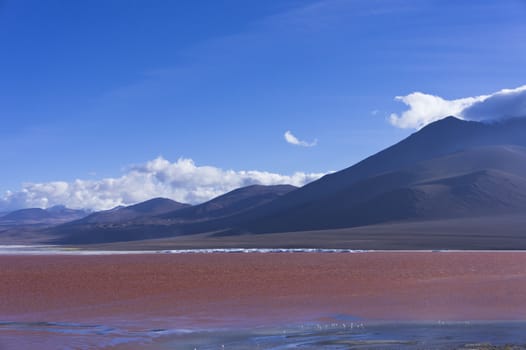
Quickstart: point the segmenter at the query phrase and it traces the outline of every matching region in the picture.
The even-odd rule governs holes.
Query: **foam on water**
[[[199,254],[222,253],[354,253],[367,252],[364,250],[342,249],[294,248],[223,248],[201,249],[187,249],[165,250],[136,250],[132,251],[112,250],[84,250],[80,249],[49,245],[0,245],[0,255],[115,255],[138,254],[150,254],[154,253],[161,254]]]

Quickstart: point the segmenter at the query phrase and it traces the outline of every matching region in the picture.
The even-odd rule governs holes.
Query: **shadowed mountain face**
[[[298,188],[290,185],[281,185],[271,186],[254,185],[246,187],[240,188],[215,198],[205,203],[162,215],[158,217],[171,220],[175,222],[186,221],[204,221],[215,218],[227,217],[241,213],[270,202]]]
[[[239,226],[247,232],[278,232],[361,226],[391,221],[431,219],[491,215],[526,212],[526,148],[515,146],[491,146],[465,151],[419,163],[414,166],[368,178],[311,202],[248,220]],[[268,207],[267,212],[273,209]]]
[[[81,210],[70,209],[63,206],[55,206],[47,209],[33,208],[17,210],[4,215],[5,216],[0,217],[0,226],[10,226],[33,225],[49,225],[58,224],[79,219],[89,214],[87,211]]]
[[[11,221],[34,220],[34,221],[51,218],[53,215],[44,209],[38,208],[29,208],[27,209],[23,209],[12,212],[4,216],[0,220],[5,221],[9,220]]]
[[[199,206],[190,207],[152,217],[147,221],[128,221],[119,226],[101,229],[100,221],[66,237],[61,241],[72,243],[129,240],[213,232],[217,235],[233,235],[243,233],[263,233],[320,230],[355,227],[394,222],[436,220],[454,218],[526,214],[526,119],[515,119],[492,124],[464,121],[450,117],[429,125],[402,141],[342,171],[328,175],[299,189],[281,188],[279,192],[267,193],[265,188],[256,187],[237,190]]]
[[[400,142],[346,169],[326,176],[305,186],[299,190],[287,196],[280,201],[281,209],[301,205],[330,195],[352,185],[358,181],[389,172],[405,168],[420,162],[464,150],[493,145],[517,145],[526,147],[526,118],[520,119],[514,119],[492,124],[488,124],[477,122],[463,121],[454,117],[448,117],[429,125]]]
[[[142,218],[146,218],[162,214],[176,211],[190,206],[188,204],[184,204],[165,198],[155,198],[150,200],[126,207],[119,207],[109,210],[94,213],[80,220],[75,221],[69,224],[72,225],[99,224],[121,223]]]
[[[400,220],[417,220],[430,217],[442,217],[486,214],[492,210],[484,210],[474,203],[483,196],[468,197],[472,206],[466,203],[461,210],[457,211],[447,208],[433,213],[423,208],[431,208],[434,200],[447,202],[445,195],[438,197],[437,186],[417,186],[426,181],[450,178],[450,187],[457,187],[454,177],[487,170],[501,170],[504,174],[492,172],[480,173],[483,178],[490,178],[511,176],[517,182],[523,177],[524,151],[522,147],[526,147],[526,119],[514,119],[492,124],[464,121],[449,117],[429,125],[400,142],[344,170],[328,175],[244,216],[223,224],[231,227],[230,233],[280,232],[356,226]],[[515,199],[509,198],[512,203],[494,214],[507,210],[514,212],[522,208]],[[499,192],[498,186],[494,184],[486,193]],[[455,197],[447,197],[458,202],[459,192],[454,190]],[[494,180],[497,185],[507,183]],[[506,203],[506,198],[498,198]],[[520,188],[521,183],[514,183]]]
[[[175,234],[183,234],[205,230],[211,223],[214,228],[217,220],[228,220],[232,217],[240,216],[244,213],[266,204],[297,188],[289,185],[264,186],[254,185],[235,190],[196,206],[183,205],[179,203],[167,205],[158,206],[160,199],[144,202],[133,206],[95,213],[81,220],[74,221],[50,230],[50,234],[66,237],[58,239],[58,243],[91,243],[113,241],[142,239],[169,236]]]

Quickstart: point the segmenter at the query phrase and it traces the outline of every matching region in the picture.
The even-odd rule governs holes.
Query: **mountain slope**
[[[432,123],[398,143],[384,150],[373,155],[346,169],[327,175],[285,196],[273,204],[273,208],[268,208],[268,212],[276,212],[321,199],[352,185],[361,180],[407,167],[419,162],[464,150],[491,145],[517,145],[526,147],[526,118],[508,120],[491,124],[461,120],[454,117],[449,117]]]
[[[11,226],[34,225],[54,225],[74,220],[76,220],[88,215],[88,211],[71,209],[61,206],[56,206],[47,209],[35,208],[22,209],[11,212],[1,217],[0,218],[0,226]]]
[[[200,221],[223,217],[230,216],[249,210],[272,201],[285,194],[297,189],[297,187],[289,185],[276,185],[272,186],[254,185],[237,189],[215,198],[207,202],[170,213],[164,214],[159,216],[160,218],[167,219],[174,221]]]
[[[17,210],[6,215],[0,219],[5,220],[10,220],[14,221],[23,220],[35,220],[49,219],[53,215],[44,209],[38,208],[29,208],[27,209],[23,209]]]
[[[82,219],[70,223],[71,226],[77,225],[98,224],[106,224],[126,222],[143,217],[150,217],[176,211],[190,206],[188,204],[184,204],[165,198],[155,198],[134,205],[123,207],[118,207],[113,209],[94,213]]]
[[[237,225],[237,232],[280,232],[332,228],[353,227],[392,221],[458,217],[520,212],[526,210],[526,148],[515,146],[491,146],[464,151],[418,163],[411,167],[371,177],[316,200],[266,215],[256,216]]]
[[[215,225],[217,221],[225,220],[225,218],[236,217],[250,210],[266,204],[297,188],[289,185],[265,186],[256,185],[237,189],[199,205],[193,206],[183,206],[176,210],[168,210],[164,212],[159,212],[154,215],[135,215],[137,206],[116,209],[112,211],[95,213],[87,218],[56,227],[46,232],[59,237],[56,243],[92,243],[164,237],[173,235],[200,232],[208,229],[210,220]],[[132,213],[125,209],[134,209]]]
[[[450,117],[429,125],[400,142],[346,169],[326,176],[294,191],[284,191],[270,201],[262,200],[253,205],[242,195],[247,189],[234,191],[205,204],[151,217],[146,220],[125,220],[116,225],[105,226],[98,221],[73,232],[69,231],[61,242],[78,243],[129,240],[213,232],[218,236],[251,233],[287,232],[344,228],[395,222],[526,213],[526,119],[517,119],[491,124],[464,121]]]

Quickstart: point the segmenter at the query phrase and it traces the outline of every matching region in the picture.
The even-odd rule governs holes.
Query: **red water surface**
[[[371,252],[366,253],[188,254],[152,254],[108,256],[0,256],[0,321],[22,321],[73,322],[133,327],[170,328],[243,327],[330,319],[332,315],[345,314],[372,320],[526,320],[526,252]]]

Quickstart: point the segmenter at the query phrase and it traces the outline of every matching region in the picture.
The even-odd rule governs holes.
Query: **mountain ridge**
[[[269,196],[265,191],[271,187],[250,187],[238,189],[196,206],[188,206],[154,215],[124,217],[119,221],[87,220],[51,228],[48,232],[58,238],[55,242],[72,244],[93,243],[173,237],[206,233],[216,237],[294,232],[318,231],[381,225],[394,225],[395,223],[503,215],[520,215],[526,212],[526,119],[512,119],[491,123],[464,121],[452,116],[430,124],[401,141],[345,169],[325,176],[300,188],[275,187]],[[245,198],[243,192],[251,194]]]
[[[132,205],[119,207],[104,211],[95,212],[86,217],[68,224],[68,225],[83,224],[102,223],[106,224],[123,222],[129,220],[135,220],[143,216],[158,215],[169,212],[176,211],[189,206],[189,204],[180,203],[166,198],[157,197]]]

